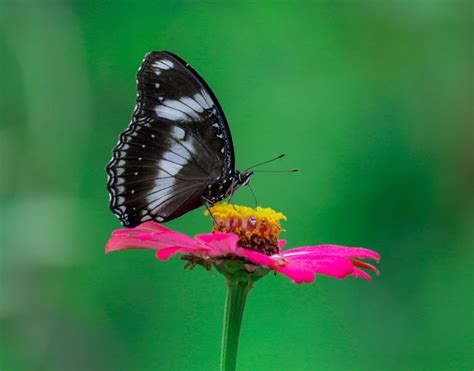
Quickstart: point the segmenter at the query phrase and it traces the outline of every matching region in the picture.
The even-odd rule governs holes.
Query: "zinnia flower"
[[[355,248],[333,245],[308,246],[284,250],[285,241],[279,239],[279,234],[283,231],[279,221],[287,219],[284,215],[269,208],[252,208],[223,203],[210,208],[214,226],[212,233],[200,234],[193,238],[174,231],[154,222],[146,222],[135,228],[116,230],[106,245],[106,252],[117,250],[142,248],[156,250],[156,257],[163,261],[178,253],[183,254],[182,258],[188,260],[188,268],[199,264],[210,270],[213,266],[225,276],[228,290],[224,314],[221,360],[221,371],[235,371],[240,330],[247,295],[255,282],[272,270],[285,275],[297,283],[308,283],[313,281],[316,274],[323,274],[342,279],[349,275],[370,280],[371,276],[363,269],[380,273],[374,266],[358,259],[370,259],[379,260],[379,253],[363,248]]]
[[[213,266],[226,275],[233,270],[241,270],[254,281],[272,270],[288,277],[298,284],[313,282],[316,273],[343,279],[349,275],[370,280],[371,276],[363,269],[380,273],[374,266],[358,259],[373,259],[378,261],[380,257],[378,253],[361,247],[349,247],[334,245],[325,245],[307,246],[283,250],[286,240],[279,240],[279,235],[283,230],[279,222],[287,219],[284,215],[269,208],[252,208],[223,203],[215,205],[210,208],[214,224],[212,233],[200,234],[193,238],[174,231],[154,222],[146,222],[134,228],[114,231],[106,246],[106,252],[127,249],[156,249],[156,257],[163,261],[178,253],[186,254],[182,258],[189,260],[188,267],[200,264],[209,269]]]

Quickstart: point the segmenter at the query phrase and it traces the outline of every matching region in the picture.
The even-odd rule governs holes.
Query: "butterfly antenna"
[[[265,164],[275,161],[284,157],[285,155],[286,154],[282,154],[272,159],[259,163],[248,168],[243,171],[247,171],[254,168],[262,165]]]
[[[275,173],[288,173],[299,172],[299,169],[297,168],[293,169],[285,170],[263,170],[265,169],[259,170],[254,170],[254,172],[258,172]]]
[[[251,192],[255,202],[255,209],[258,205],[257,199],[255,193],[250,185],[250,183],[248,184],[247,185]]]

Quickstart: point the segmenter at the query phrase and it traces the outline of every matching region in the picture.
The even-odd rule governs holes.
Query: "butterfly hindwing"
[[[211,90],[194,70],[176,56],[165,52],[152,52],[146,56],[137,76],[137,86],[138,92],[137,103],[129,128],[122,133],[113,153],[113,157],[107,168],[111,208],[125,226],[134,226],[148,220],[163,222],[173,219],[203,204],[202,197],[210,185],[229,172],[234,172],[234,156],[231,136],[223,112]]]

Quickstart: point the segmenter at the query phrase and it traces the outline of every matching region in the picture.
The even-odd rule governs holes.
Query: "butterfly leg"
[[[251,184],[247,184],[247,185],[251,192],[255,202],[255,208],[259,207],[258,206],[258,202],[255,194],[251,186],[249,185]]]
[[[234,195],[236,187],[235,187],[237,183],[237,181],[234,181],[231,186],[230,195],[230,199],[229,197],[228,203],[231,204],[235,211],[235,209],[236,209],[234,204],[232,203],[232,199]]]
[[[214,217],[209,207],[209,205],[212,205],[212,202],[205,197],[203,196],[202,198],[204,205],[206,208],[213,221],[214,225],[217,225],[217,222]]]

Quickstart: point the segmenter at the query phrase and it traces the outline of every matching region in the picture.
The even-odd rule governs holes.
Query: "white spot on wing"
[[[201,90],[201,92],[194,95],[194,99],[205,109],[207,109],[211,108],[212,104],[209,98],[209,101],[206,100],[205,95],[207,95],[207,93],[203,90]]]
[[[195,111],[185,104],[184,105],[181,101],[175,100],[166,100],[162,103],[167,106],[174,109],[179,111],[191,117],[192,118],[199,118],[199,116]]]
[[[173,126],[171,130],[172,137],[175,139],[180,140],[184,139],[185,135],[185,130],[180,127],[176,126]]]
[[[157,105],[155,108],[155,112],[158,117],[164,118],[173,121],[189,121],[189,117],[187,116],[182,112],[172,108],[162,105]]]
[[[203,107],[202,107],[193,99],[189,97],[181,97],[180,100],[182,102],[191,108],[196,112],[201,112],[203,111]]]
[[[170,60],[165,59],[161,61],[163,62],[162,63],[168,66],[168,68],[173,68],[174,66],[173,62]]]
[[[208,108],[211,108],[213,105],[212,100],[208,93],[205,90],[201,90],[201,93],[208,106]]]
[[[156,74],[156,70],[167,70],[173,67],[173,65],[171,61],[159,60],[160,61],[156,61],[151,65],[155,68],[155,72]],[[164,63],[167,62],[169,63]]]
[[[183,149],[184,148],[176,144],[172,146],[171,151],[164,152],[163,157],[165,159],[170,161],[170,162],[185,166],[189,159],[189,153]]]

